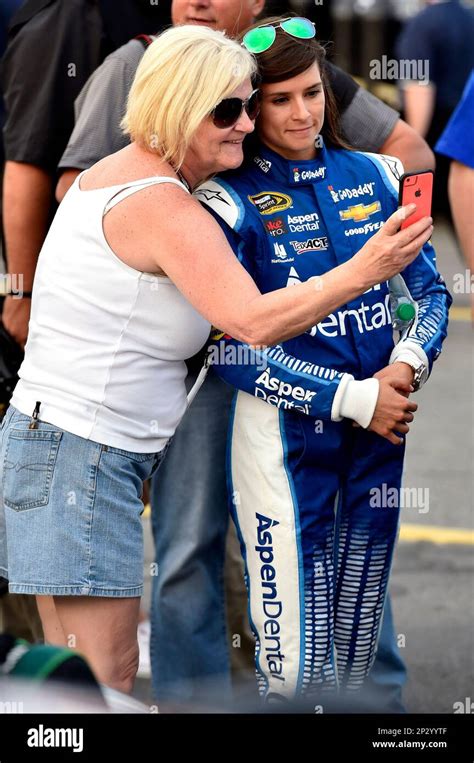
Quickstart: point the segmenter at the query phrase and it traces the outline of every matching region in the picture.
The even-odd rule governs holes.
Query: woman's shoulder
[[[130,183],[136,184],[138,182],[160,177],[168,177],[173,180],[177,178],[176,174],[168,163],[153,157],[138,161],[133,151],[133,147],[129,145],[113,154],[105,157],[84,172],[80,185],[82,190],[93,190],[123,185]]]

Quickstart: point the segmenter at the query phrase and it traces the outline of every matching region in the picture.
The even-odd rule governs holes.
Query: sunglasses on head
[[[243,100],[236,97],[226,98],[216,105],[211,114],[214,125],[219,128],[227,128],[235,125],[241,116],[244,108],[249,118],[252,121],[256,119],[260,110],[259,93],[258,89],[254,89],[247,99]]]
[[[300,39],[310,39],[316,37],[316,29],[314,23],[307,18],[299,17],[290,17],[281,21],[256,27],[247,32],[243,37],[242,44],[247,50],[253,54],[258,54],[266,51],[272,46],[276,38],[276,29],[280,28],[285,32],[295,38]]]

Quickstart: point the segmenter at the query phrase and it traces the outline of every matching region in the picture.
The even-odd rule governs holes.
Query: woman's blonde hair
[[[148,47],[139,65],[128,97],[126,113],[121,124],[122,129],[130,138],[151,151],[159,154],[178,170],[182,164],[189,144],[202,121],[222,99],[228,97],[237,87],[256,73],[255,59],[238,43],[226,37],[224,33],[200,26],[185,25],[171,28],[164,32]]]

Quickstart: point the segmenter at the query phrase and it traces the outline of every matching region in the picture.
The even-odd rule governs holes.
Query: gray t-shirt
[[[399,118],[399,113],[363,88],[359,87],[348,107],[341,113],[340,122],[342,130],[351,146],[359,150],[377,153],[388,138]]]
[[[72,168],[87,169],[106,156],[123,148],[130,143],[128,136],[122,133],[119,125],[125,113],[127,97],[137,69],[144,52],[142,41],[133,39],[109,55],[90,77],[74,103],[75,119],[75,126],[65,151],[58,165],[61,169]]]
[[[90,77],[75,102],[76,124],[66,149],[59,163],[61,169],[71,168],[86,169],[106,156],[123,148],[129,143],[128,137],[121,132],[119,125],[125,113],[127,96],[139,63],[144,53],[143,43],[138,40],[132,40],[106,58],[100,67]],[[351,78],[339,69],[333,67],[333,88],[341,110],[341,127],[349,143],[358,149],[377,152],[391,133],[399,117],[396,111],[354,83]]]

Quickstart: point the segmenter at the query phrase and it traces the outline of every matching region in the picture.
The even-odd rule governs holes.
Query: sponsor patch
[[[285,224],[283,218],[276,218],[264,222],[265,228],[270,235],[274,237],[282,235],[288,233],[288,228]]]
[[[211,334],[210,339],[213,341],[218,341],[223,338],[227,340],[231,339],[230,335],[227,334],[219,329],[213,327],[211,331]]]
[[[336,190],[332,185],[327,186],[335,203],[338,203],[347,199],[351,199],[366,195],[373,196],[375,183],[374,181],[362,184],[354,188],[345,188]]]
[[[274,264],[281,262],[285,262],[286,263],[294,261],[294,257],[289,257],[285,247],[283,244],[274,243],[273,245],[274,249],[274,253],[277,259],[273,259],[270,261]]]
[[[362,226],[352,228],[344,230],[345,236],[361,235],[374,232],[379,229],[383,226],[383,221],[372,222],[366,223]]]
[[[268,173],[271,168],[272,164],[270,160],[264,159],[259,156],[255,156],[253,160],[257,165],[264,173]]]
[[[254,391],[255,397],[262,399],[274,405],[279,409],[288,410],[294,409],[309,415],[311,408],[311,401],[317,393],[300,386],[291,384],[276,377],[271,375],[271,371],[268,367],[256,380],[257,386]],[[287,397],[294,398],[288,401]]]
[[[275,213],[286,210],[291,206],[293,202],[291,197],[285,194],[276,192],[261,192],[261,193],[248,197],[251,202],[257,209],[260,214],[265,215],[275,214]]]
[[[381,210],[381,205],[379,201],[375,201],[368,204],[362,204],[362,203],[351,206],[345,210],[339,210],[339,216],[342,221],[353,220],[357,222],[368,220],[370,216]]]
[[[330,314],[322,321],[306,331],[311,336],[319,335],[330,338],[348,335],[348,329],[354,333],[364,334],[375,330],[388,328],[391,332],[392,320],[390,306],[390,294],[386,294],[383,300],[368,306],[363,300],[358,308],[339,310]],[[374,291],[378,289],[374,286]]]
[[[322,251],[328,249],[328,241],[327,237],[321,237],[319,238],[312,238],[305,241],[290,241],[291,245],[297,254],[310,251]]]
[[[326,167],[322,166],[317,169],[312,170],[305,169],[301,170],[297,167],[292,168],[293,179],[294,183],[324,179],[326,175]]]
[[[304,215],[288,215],[287,219],[290,231],[293,233],[315,231],[319,229],[319,215],[315,212]]]

